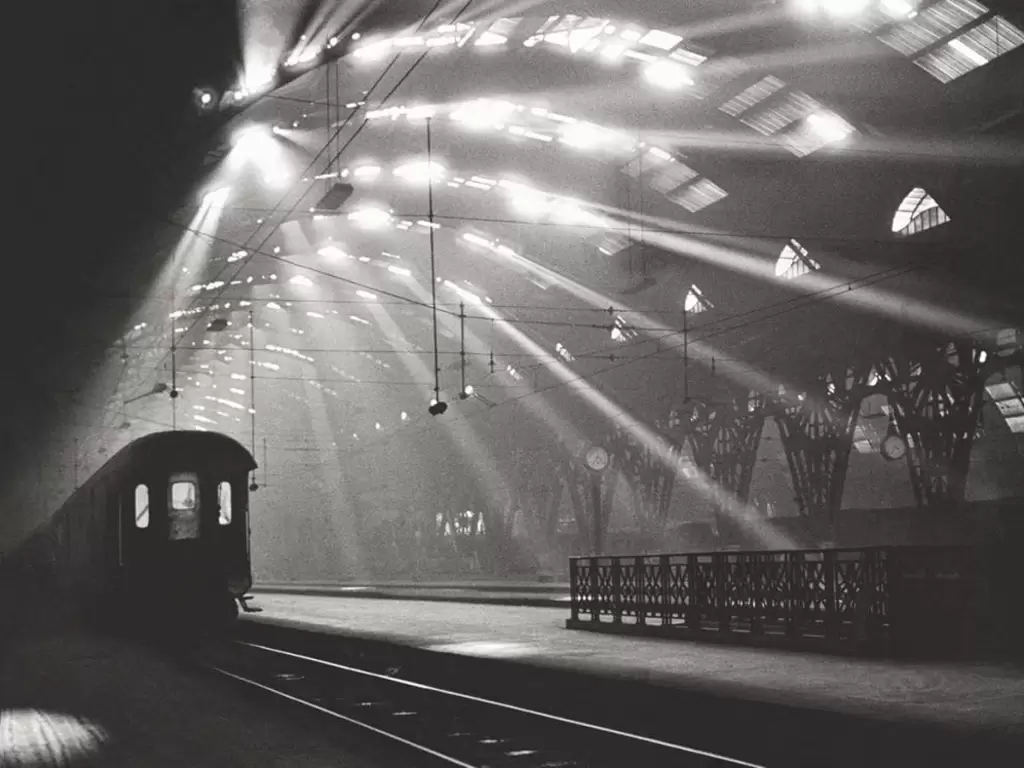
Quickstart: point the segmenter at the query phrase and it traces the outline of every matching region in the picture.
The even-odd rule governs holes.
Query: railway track
[[[735,767],[764,768],[756,764],[648,737],[506,703],[432,686],[395,676],[397,670],[379,672],[343,664],[260,643],[235,640],[203,659],[203,666],[233,680],[345,724],[367,730],[415,750],[436,764],[475,768],[511,766],[518,768],[607,768],[629,765],[716,768]],[[537,698],[542,699],[545,691],[538,689]]]

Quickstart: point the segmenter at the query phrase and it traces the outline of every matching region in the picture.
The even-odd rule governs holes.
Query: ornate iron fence
[[[773,638],[783,642],[808,641],[860,649],[894,650],[919,643],[918,630],[950,632],[949,621],[961,623],[974,589],[971,549],[964,547],[878,548],[583,557],[570,558],[571,610],[568,628],[729,637],[736,640]]]

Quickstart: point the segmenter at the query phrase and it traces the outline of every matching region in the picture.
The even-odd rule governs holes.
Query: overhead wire
[[[463,423],[488,416],[498,409],[555,390],[598,377],[610,372],[636,363],[667,351],[671,351],[682,347],[682,343],[677,343],[648,354],[630,358],[587,373],[579,374],[567,380],[557,381],[545,386],[493,403],[485,410],[470,414],[456,413],[454,418]],[[410,425],[376,440],[362,441],[358,447],[363,450],[380,445],[384,445],[400,436],[407,435],[412,428],[418,432],[431,427],[433,422],[427,421],[421,426]],[[705,334],[686,342],[690,344],[708,339],[735,329],[729,328]],[[781,309],[775,314],[779,315],[799,309],[799,306]],[[623,407],[618,411],[619,415],[627,412],[627,408]]]
[[[403,295],[375,285],[343,276],[318,267],[299,263],[279,254],[253,249],[249,251],[287,265],[363,289],[368,291],[395,299],[395,303],[427,309],[433,309],[429,302]],[[613,323],[582,323],[571,321],[530,320],[516,319],[507,321],[514,324],[527,324],[582,328],[587,327],[608,331]],[[624,305],[617,308],[612,305],[605,308],[591,307],[585,311],[609,312],[609,308],[619,314],[642,314],[642,310],[635,310]],[[218,236],[207,235],[185,225],[173,221],[175,225],[200,236],[204,236],[234,245],[236,244]],[[902,266],[887,267],[884,271],[892,271],[894,277],[924,268],[915,264],[914,269],[907,269]],[[453,317],[460,317],[460,313],[453,309],[447,309],[439,302],[438,311]],[[231,286],[226,284],[215,289],[217,293],[213,300],[218,301]],[[465,319],[489,321],[490,316],[467,314]],[[818,291],[786,299],[782,301],[799,301],[806,296],[813,295]],[[819,290],[830,291],[847,285],[843,284]],[[291,299],[266,299],[261,301],[288,301]],[[197,320],[188,328],[189,332],[199,324]],[[865,277],[851,278],[850,282],[857,282]],[[648,330],[653,331],[662,329],[649,328],[640,330]],[[232,278],[241,273],[239,269]],[[197,305],[193,304],[191,309],[195,309]]]
[[[345,130],[354,114],[353,111],[333,134],[329,134],[328,141],[306,167],[307,171],[316,165],[326,151],[330,157],[328,146]],[[383,98],[382,103],[395,93],[429,53],[429,49],[418,57],[408,70]],[[389,63],[368,90],[368,97],[383,80],[401,57],[399,53]],[[338,151],[339,156],[347,149],[369,121],[365,117],[362,122],[345,142]],[[424,17],[416,29],[422,28],[428,21],[444,0],[436,0],[433,6]],[[285,199],[298,186],[296,182],[274,207],[274,212],[280,210]],[[256,249],[261,249],[276,232],[278,227],[270,227],[271,231],[260,242]],[[306,194],[302,194],[287,210],[285,215],[293,214]],[[457,15],[456,19],[474,0],[468,0]],[[231,279],[241,273],[245,266],[243,263],[233,274]],[[190,332],[198,323],[197,321],[189,325],[184,334]],[[255,233],[245,242],[248,243],[254,237]],[[227,264],[218,275],[226,270]]]

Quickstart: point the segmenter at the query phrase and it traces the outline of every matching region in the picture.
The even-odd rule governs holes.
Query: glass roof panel
[[[720,110],[731,116],[736,117],[764,100],[777,91],[785,87],[785,83],[772,75],[764,78],[757,83],[745,89],[740,93],[720,106]]]
[[[923,10],[911,18],[897,25],[877,37],[880,41],[907,56],[912,56],[932,44],[952,34],[989,11],[986,7],[971,0],[943,0]]]
[[[709,179],[703,178],[687,186],[670,198],[693,214],[696,212],[727,196],[727,192]]]
[[[947,83],[989,63],[996,58],[1020,46],[1024,41],[1024,33],[1001,17],[993,17],[934,50],[918,58],[915,63],[941,82]]]
[[[775,274],[783,279],[790,280],[819,269],[821,265],[809,255],[808,251],[795,239],[791,239],[782,249],[775,266]]]

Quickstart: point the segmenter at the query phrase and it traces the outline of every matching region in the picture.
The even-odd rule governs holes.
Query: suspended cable
[[[437,285],[435,251],[433,196],[433,170],[431,136],[431,121],[428,116],[426,123],[427,168],[429,239],[429,248],[431,271],[432,316],[433,330],[434,360],[435,383],[434,390],[436,404],[440,406],[440,369],[438,351],[438,311],[436,285]]]

